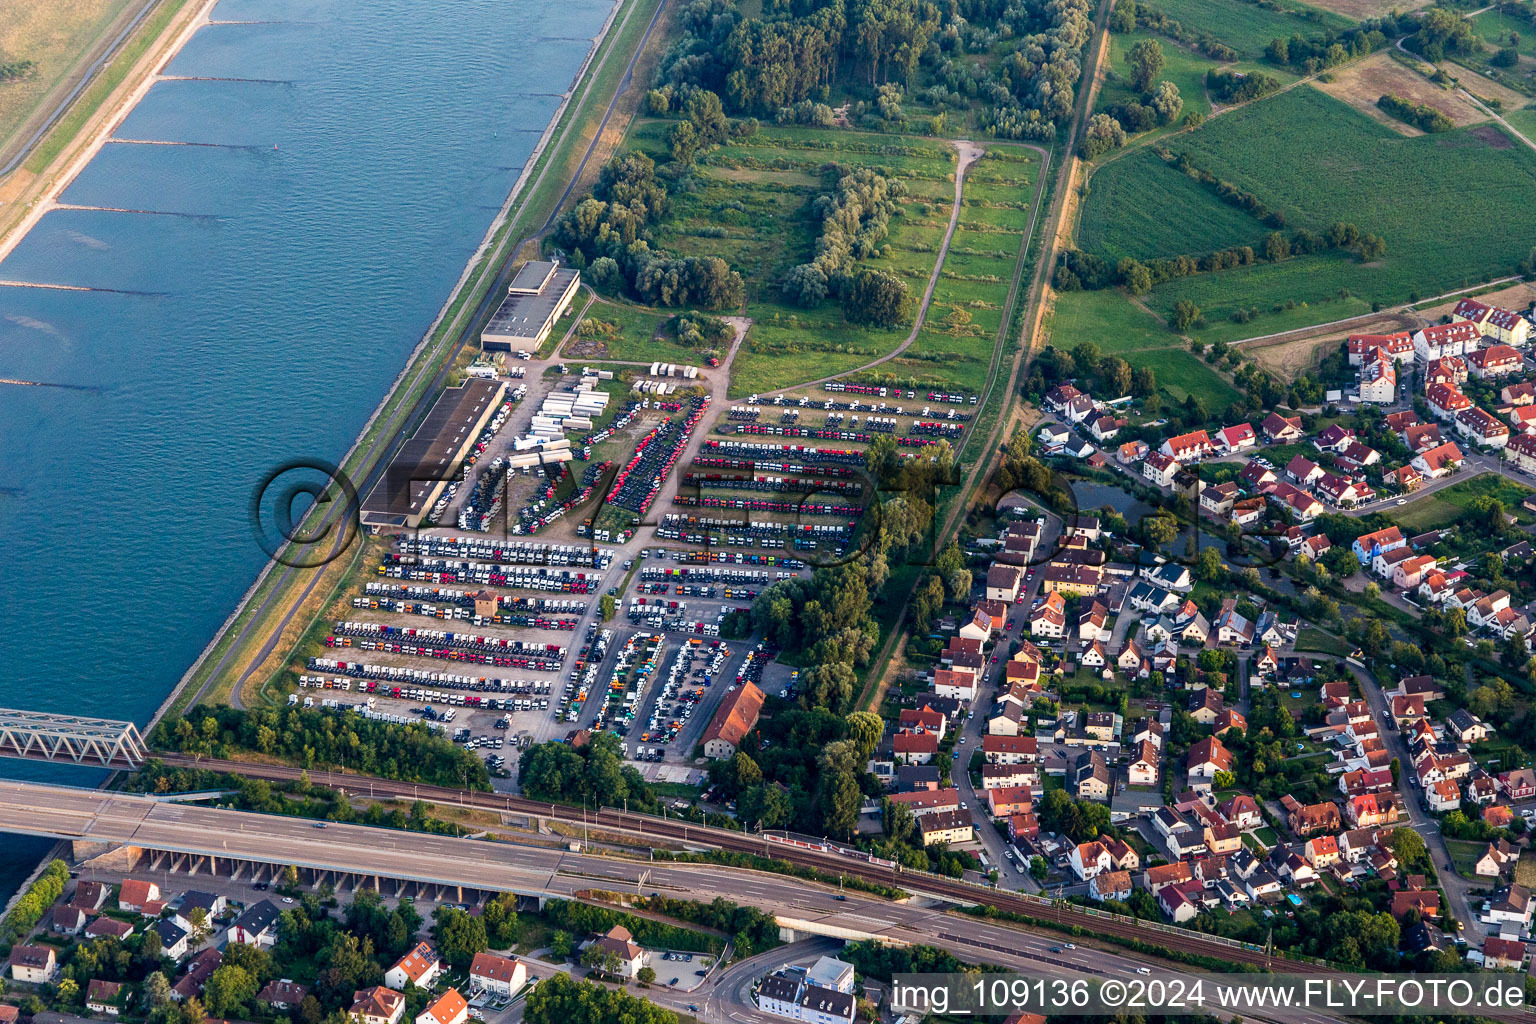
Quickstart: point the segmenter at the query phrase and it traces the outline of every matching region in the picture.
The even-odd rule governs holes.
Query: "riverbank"
[[[5,215],[0,215],[0,261],[4,260],[58,200],[160,77],[161,73],[199,29],[207,24],[218,0],[165,0],[163,9],[150,15],[101,69],[95,81],[82,90],[62,117],[39,139],[32,153],[24,157],[11,176],[32,175],[32,179],[17,190]]]
[[[426,402],[439,388],[478,321],[493,309],[497,283],[509,274],[511,258],[526,240],[538,236],[552,220],[568,193],[560,191],[566,177],[586,165],[630,73],[657,25],[665,0],[619,0],[508,197],[435,320],[340,465],[340,473],[355,483],[360,497],[366,494],[378,469],[399,438],[409,433]],[[330,588],[341,565],[299,570],[270,561],[217,633],[152,718],[149,726],[203,698],[241,704],[240,688],[270,656],[294,615],[313,593]],[[298,529],[313,534],[322,524],[305,524]]]

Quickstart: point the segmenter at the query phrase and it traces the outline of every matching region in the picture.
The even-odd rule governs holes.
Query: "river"
[[[54,209],[0,264],[0,280],[66,286],[72,289],[0,286],[0,377],[68,384],[69,388],[0,386],[0,622],[0,706],[147,720],[235,606],[265,560],[248,524],[246,503],[263,475],[290,459],[340,460],[432,321],[499,210],[613,8],[607,0],[222,0],[144,98],[60,199],[81,209]],[[43,843],[0,836],[0,900],[31,867]],[[0,761],[4,774],[93,786],[99,779],[88,770]]]

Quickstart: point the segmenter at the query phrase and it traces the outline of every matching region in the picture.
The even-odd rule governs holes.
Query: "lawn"
[[[1486,496],[1495,498],[1502,502],[1510,513],[1519,515],[1518,506],[1531,493],[1531,489],[1513,480],[1494,473],[1483,473],[1454,484],[1430,495],[1411,500],[1408,505],[1392,510],[1392,519],[1406,532],[1418,533],[1448,525],[1457,521],[1476,498]]]
[[[1313,652],[1330,654],[1347,658],[1354,650],[1353,646],[1345,641],[1307,625],[1299,631],[1295,647],[1298,652]]]
[[[1536,108],[1526,107],[1521,109],[1508,112],[1504,115],[1506,120],[1518,131],[1528,138],[1536,138]]]
[[[1244,309],[1257,315],[1237,336],[1267,333],[1267,315],[1285,313],[1284,326],[1293,327],[1361,312],[1363,302],[1397,303],[1508,273],[1528,252],[1536,227],[1536,205],[1528,201],[1536,182],[1536,154],[1489,126],[1408,138],[1308,85],[1227,114],[1169,142],[1174,153],[1186,153],[1197,166],[1256,195],[1269,208],[1283,213],[1289,230],[1304,227],[1319,232],[1341,219],[1386,239],[1387,256],[1367,265],[1341,253],[1324,253],[1170,281],[1152,290],[1147,304],[1166,315],[1180,298],[1194,301],[1213,325]],[[1139,154],[1109,164],[1093,178],[1079,230],[1085,248],[1113,258],[1120,253],[1150,251],[1138,238],[1154,229],[1166,256],[1202,253],[1232,243],[1237,221],[1214,194],[1198,187],[1165,188],[1177,173],[1155,165],[1156,154]],[[1163,227],[1150,227],[1147,208],[1153,195],[1160,196],[1153,215]],[[1250,242],[1258,242],[1266,229],[1254,222]],[[1489,220],[1504,226],[1498,233],[1485,230]],[[1477,218],[1464,216],[1470,204],[1479,210]]]
[[[1135,367],[1150,367],[1165,398],[1181,403],[1191,394],[1198,396],[1213,413],[1222,410],[1239,397],[1232,385],[1187,349],[1183,341],[1115,289],[1063,293],[1057,297],[1050,341],[1058,347],[1070,348],[1083,341],[1098,343],[1105,354],[1121,356]]]
[[[674,331],[670,336],[657,337],[658,328],[671,316],[670,312],[600,298],[586,311],[585,318],[613,326],[614,332],[598,334],[590,338],[574,333],[562,350],[562,356],[571,360],[600,359],[645,362],[660,360],[702,365],[703,359],[700,353],[677,342]]]
[[[1288,38],[1298,33],[1307,38],[1322,35],[1324,29],[1340,30],[1351,27],[1353,22],[1339,15],[1298,4],[1263,6],[1243,0],[1150,0],[1147,6],[1161,10],[1188,28],[1207,33],[1237,50],[1247,59],[1259,59],[1271,40],[1278,37]]]
[[[1211,109],[1204,87],[1204,77],[1207,70],[1217,65],[1215,61],[1192,52],[1174,41],[1146,31],[1111,35],[1109,57],[1110,72],[1100,92],[1096,109],[1102,111],[1115,104],[1126,101],[1140,101],[1141,94],[1133,90],[1130,83],[1129,50],[1142,40],[1154,39],[1161,45],[1165,58],[1165,64],[1157,80],[1172,82],[1178,89],[1183,102],[1182,114],[1193,112],[1208,115]],[[1155,133],[1170,130],[1164,127],[1151,130]]]
[[[1477,878],[1475,871],[1476,863],[1487,849],[1488,844],[1472,841],[1446,839],[1445,843],[1453,865],[1460,874],[1469,878]]]
[[[1517,34],[1518,40],[1516,48],[1523,56],[1536,57],[1536,33],[1529,22],[1491,9],[1476,15],[1470,19],[1474,31],[1492,49],[1507,47],[1511,33]]]

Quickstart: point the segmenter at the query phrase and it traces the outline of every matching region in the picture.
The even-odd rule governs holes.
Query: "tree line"
[[[445,734],[422,723],[400,725],[367,719],[353,710],[338,712],[296,707],[240,709],[197,705],[180,716],[166,716],[150,734],[151,747],[223,759],[244,751],[282,757],[307,769],[331,767],[398,780],[445,786],[489,789],[489,775],[483,762],[471,752],[454,745]]]
[[[1265,52],[1266,60],[1309,76],[1372,52],[1403,36],[1420,28],[1420,22],[1417,15],[1396,13],[1379,18],[1367,19],[1342,32],[1329,31],[1320,36],[1308,38],[1296,33],[1288,38],[1275,38],[1268,45]]]
[[[1393,94],[1385,94],[1379,98],[1376,105],[1387,114],[1427,133],[1437,133],[1451,130],[1456,126],[1449,116],[1431,106],[1416,103]]]
[[[858,267],[859,261],[877,252],[880,243],[888,236],[890,220],[900,212],[900,198],[907,194],[906,184],[870,167],[852,169],[833,164],[823,170],[838,177],[835,190],[819,195],[812,205],[813,215],[820,219],[820,228],[812,261],[790,268],[780,286],[786,300],[807,308],[818,306],[829,295],[841,298],[844,315],[849,322],[888,327],[910,319],[913,301],[903,280],[891,273]]]

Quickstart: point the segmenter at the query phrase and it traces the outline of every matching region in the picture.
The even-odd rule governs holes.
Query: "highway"
[[[719,896],[775,914],[781,924],[807,935],[870,936],[898,944],[920,943],[942,947],[967,960],[1050,973],[1077,972],[1129,979],[1151,958],[1089,947],[1068,949],[1063,937],[1031,934],[1006,925],[955,914],[934,900],[888,901],[787,876],[716,865],[633,861],[543,848],[332,823],[321,829],[309,820],[158,801],[149,797],[21,782],[0,782],[0,809],[11,832],[130,845],[188,854],[238,858],[481,888],[568,897],[583,889],[659,892],[705,901]],[[1330,1019],[1305,1010],[1267,1018],[1282,1024],[1313,1024]],[[1159,977],[1180,976],[1180,967],[1159,966]]]
[[[1097,914],[1072,904],[1053,902],[931,874],[893,870],[838,851],[771,842],[763,836],[704,826],[681,820],[608,809],[594,811],[541,802],[511,795],[457,790],[365,777],[316,772],[309,775],[311,784],[338,788],[375,798],[420,799],[436,803],[531,815],[640,837],[643,844],[649,836],[697,850],[712,849],[773,857],[824,872],[849,876],[960,904],[993,906],[1001,910],[1078,926],[1086,933],[1136,939],[1171,949],[1241,963],[1303,973],[1319,969],[1316,964],[1267,955],[1261,950],[1187,929]],[[276,782],[295,781],[304,772],[294,767],[159,754],[164,763],[241,774]],[[458,880],[467,885],[478,884],[467,877]],[[434,877],[421,880],[437,883],[444,880]]]

